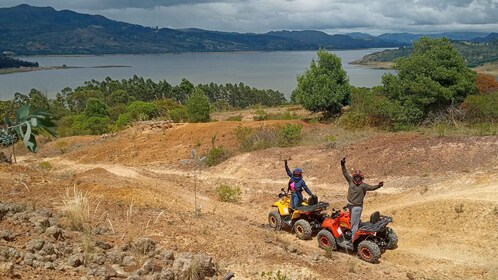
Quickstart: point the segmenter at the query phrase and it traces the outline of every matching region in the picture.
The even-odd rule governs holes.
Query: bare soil
[[[240,124],[255,127],[262,125],[280,125],[288,121],[253,122],[248,115],[245,122],[216,122],[204,124],[177,124],[170,128],[152,129],[146,125],[138,125],[114,135],[63,138],[43,144],[39,153],[19,155],[17,164],[0,166],[0,201],[20,202],[59,211],[66,188],[76,188],[87,192],[95,206],[95,221],[113,229],[116,239],[109,241],[118,244],[137,236],[147,236],[156,240],[163,248],[212,255],[222,271],[234,271],[237,279],[272,279],[261,274],[279,271],[290,279],[498,279],[498,184],[495,179],[498,174],[498,137],[435,137],[413,133],[374,133],[344,135],[342,130],[331,125],[305,123],[301,121],[289,121],[302,124],[307,137],[306,145],[292,148],[274,148],[246,153],[240,153],[233,131]],[[343,252],[333,252],[329,258],[318,247],[315,239],[303,241],[288,232],[275,232],[267,227],[267,216],[280,188],[286,186],[287,180],[282,161],[289,158],[289,165],[303,167],[305,179],[313,192],[336,208],[344,206],[347,189],[340,170],[339,160],[346,156],[348,168],[359,168],[366,174],[367,183],[385,182],[384,187],[367,195],[362,219],[368,219],[369,214],[377,210],[394,218],[392,226],[399,236],[399,248],[383,254],[379,264],[369,264]],[[213,135],[217,135],[216,142],[232,152],[232,157],[217,166],[196,169],[191,159],[191,150],[195,148],[200,155],[210,148]],[[221,184],[240,186],[243,198],[240,203],[219,202],[215,189]],[[312,142],[310,134],[319,138],[333,133],[339,137],[336,145],[327,145],[320,141]],[[38,270],[38,279],[54,279],[49,272]]]

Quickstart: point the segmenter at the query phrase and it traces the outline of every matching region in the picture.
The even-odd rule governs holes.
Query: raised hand
[[[383,181],[379,182],[378,186],[379,185],[381,188],[384,184],[384,183]]]
[[[341,165],[345,165],[346,161],[346,160],[345,156],[341,161]]]

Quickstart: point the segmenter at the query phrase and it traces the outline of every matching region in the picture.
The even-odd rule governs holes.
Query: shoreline
[[[22,73],[35,71],[54,70],[78,69],[81,68],[97,68],[95,69],[102,68],[123,68],[130,67],[132,66],[120,65],[103,65],[99,66],[84,67],[74,66],[56,66],[34,67],[28,67],[10,68],[6,68],[0,69],[0,75],[5,75],[18,73]]]

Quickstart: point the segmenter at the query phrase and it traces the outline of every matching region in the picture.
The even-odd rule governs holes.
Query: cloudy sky
[[[343,0],[20,0],[0,0],[0,7],[8,7],[24,3],[36,6],[51,6],[58,10],[68,9],[84,13],[103,15],[112,19],[154,27],[185,28],[193,27],[211,30],[260,33],[275,30],[302,30],[309,29],[320,30],[330,33],[364,32],[376,35],[387,32],[424,32],[469,31],[498,32],[498,0],[357,0],[353,1]]]

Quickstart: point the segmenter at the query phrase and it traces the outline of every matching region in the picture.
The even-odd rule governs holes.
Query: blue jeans
[[[291,208],[296,209],[296,208],[301,206],[302,200],[298,194],[299,193],[293,192],[291,194]]]

